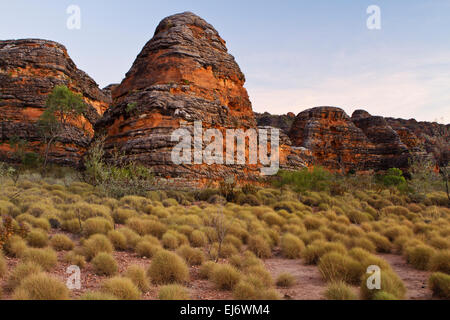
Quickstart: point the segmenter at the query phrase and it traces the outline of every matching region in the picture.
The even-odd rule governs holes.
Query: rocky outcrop
[[[245,78],[234,58],[227,51],[224,41],[213,27],[204,20],[194,14],[187,12],[168,17],[162,20],[158,26],[153,37],[144,47],[120,85],[112,91],[113,104],[96,126],[98,133],[106,135],[105,149],[110,152],[116,149],[128,160],[136,161],[151,167],[155,174],[162,177],[175,178],[215,180],[233,176],[238,180],[251,180],[256,174],[257,166],[249,165],[237,166],[195,164],[191,165],[174,165],[171,158],[171,150],[177,142],[171,141],[171,133],[182,126],[192,132],[192,126],[195,121],[202,121],[203,128],[216,128],[224,134],[225,129],[257,129],[250,101],[244,85]]]
[[[83,98],[87,105],[87,110],[81,119],[72,119],[71,134],[65,137],[61,137],[49,153],[49,160],[58,164],[77,165],[82,154],[88,145],[94,133],[93,126],[103,112],[109,107],[110,100],[98,87],[96,83],[85,73],[78,69],[69,56],[66,49],[63,45],[51,41],[34,39],[26,39],[24,40],[14,40],[0,41],[0,158],[4,160],[14,160],[13,150],[8,142],[12,137],[27,141],[26,149],[30,152],[42,152],[43,147],[35,125],[45,107],[47,97],[56,85],[65,85],[74,92],[82,94]]]
[[[296,118],[289,133],[293,146],[307,148],[313,153],[313,163],[335,170],[350,171],[385,170],[393,167],[407,169],[411,155],[428,157],[436,141],[436,137],[441,136],[445,140],[450,141],[448,126],[411,120],[394,119],[370,115],[366,110],[356,110],[350,118],[342,109],[334,107],[318,107],[303,111]]]
[[[255,116],[257,123],[258,126],[269,126],[281,129],[283,133],[288,134],[291,127],[295,119],[295,114],[291,112],[285,115],[273,115],[267,112],[263,112],[265,113],[255,113]]]
[[[356,126],[362,130],[368,139],[373,145],[369,152],[370,156],[366,162],[365,167],[373,169],[387,169],[395,167],[398,168],[407,168],[410,151],[401,139],[400,135],[391,127],[383,117],[370,115],[367,111],[361,110],[356,110],[353,114],[351,119]]]
[[[373,146],[362,130],[355,125],[347,114],[342,109],[334,107],[316,107],[302,112],[297,116],[290,130],[289,135],[293,145],[297,147],[303,147],[310,150],[315,160],[315,164],[336,170],[346,170],[350,169],[359,170],[364,169],[363,163],[367,162]]]

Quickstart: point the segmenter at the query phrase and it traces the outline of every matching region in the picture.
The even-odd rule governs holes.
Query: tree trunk
[[[50,148],[53,143],[55,139],[55,137],[52,137],[49,141],[46,146],[45,156],[43,166],[44,175],[46,172],[48,161],[48,157]]]

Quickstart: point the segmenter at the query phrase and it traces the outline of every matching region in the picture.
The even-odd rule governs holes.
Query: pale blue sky
[[[70,0],[10,1],[0,0],[0,39],[37,38],[50,39],[64,44],[78,67],[86,72],[103,87],[110,83],[120,82],[143,46],[153,35],[155,28],[161,19],[169,15],[185,11],[192,11],[205,19],[215,27],[226,41],[230,52],[236,59],[247,78],[246,86],[256,112],[268,111],[274,113],[299,112],[307,108],[320,105],[331,105],[343,107],[350,115],[353,110],[363,108],[374,114],[450,123],[450,0],[386,0],[350,0],[278,1],[236,0],[221,1],[209,0],[155,1],[151,0],[105,1]],[[71,3],[81,7],[81,30],[66,29],[67,8]],[[367,30],[367,7],[373,4],[381,8],[381,30]]]

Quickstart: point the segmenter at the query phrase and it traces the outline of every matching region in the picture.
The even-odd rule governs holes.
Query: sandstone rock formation
[[[106,134],[105,148],[108,152],[117,149],[128,160],[136,161],[151,167],[156,175],[173,178],[215,180],[233,176],[238,180],[250,180],[258,174],[256,165],[235,166],[217,165],[173,165],[170,152],[176,143],[171,141],[171,133],[182,126],[187,128],[192,132],[193,121],[202,121],[203,128],[218,128],[222,133],[226,129],[240,128],[244,130],[250,128],[257,129],[256,123],[247,92],[244,86],[245,78],[234,58],[227,51],[224,41],[213,27],[204,20],[188,11],[165,18],[159,24],[152,39],[146,44],[121,84],[112,91],[113,105],[104,115],[96,127],[99,134]]]
[[[370,157],[370,152],[373,148],[372,144],[360,128],[355,125],[347,114],[342,109],[334,107],[316,107],[302,112],[297,116],[290,130],[289,135],[293,145],[299,147],[303,147],[310,150],[313,154],[315,165],[319,164],[325,167],[336,170],[344,170],[349,169],[360,170],[365,169],[364,165]]]
[[[69,56],[65,47],[55,42],[35,39],[26,39],[22,40],[14,40],[0,41],[0,158],[9,161],[13,160],[12,151],[8,141],[14,137],[28,141],[27,151],[38,152],[43,149],[35,124],[44,109],[48,94],[58,85],[65,85],[74,92],[81,93],[88,107],[84,116],[79,119],[73,119],[72,131],[70,135],[59,140],[49,154],[49,160],[58,164],[77,165],[82,154],[88,145],[93,135],[93,126],[109,105],[110,99],[100,90],[95,82],[85,73],[78,69]]]
[[[387,169],[395,167],[398,168],[407,168],[410,151],[406,145],[402,141],[399,134],[393,129],[382,116],[371,116],[367,111],[361,110],[356,110],[353,114],[351,119],[356,126],[362,130],[368,139],[373,145],[369,152],[371,157],[366,162],[365,167],[373,169]]]
[[[314,159],[312,163],[336,170],[349,171],[384,170],[394,167],[407,169],[411,155],[424,156],[431,152],[438,135],[450,142],[449,125],[441,125],[436,123],[418,122],[414,120],[393,119],[370,115],[366,110],[356,110],[350,118],[342,109],[334,107],[318,107],[303,111],[296,118],[289,133],[293,146],[304,147],[311,151]]]
[[[281,129],[283,133],[288,134],[291,127],[295,119],[295,114],[291,113],[291,112],[285,115],[273,115],[267,112],[263,112],[265,113],[255,113],[255,116],[257,123],[258,126],[269,126]]]

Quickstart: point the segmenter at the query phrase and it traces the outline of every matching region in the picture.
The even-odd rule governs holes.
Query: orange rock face
[[[65,137],[61,137],[50,152],[49,158],[51,162],[76,166],[89,143],[94,133],[93,125],[108,107],[111,99],[102,92],[91,78],[77,67],[70,58],[65,47],[55,42],[35,39],[26,39],[24,40],[14,40],[0,41],[0,159],[11,161],[14,160],[13,151],[10,147],[8,141],[13,137],[28,141],[27,151],[34,152],[42,152],[43,148],[35,124],[44,110],[47,97],[56,85],[65,85],[75,93],[81,93],[87,105],[87,110],[84,115],[78,119],[72,119],[71,134]]]
[[[156,175],[169,178],[193,179],[197,181],[216,181],[233,176],[237,181],[254,180],[259,176],[259,164],[233,165],[182,164],[177,166],[172,162],[171,152],[176,143],[171,140],[171,134],[183,125],[191,134],[193,122],[201,121],[204,129],[211,128],[218,129],[223,135],[225,144],[227,129],[257,129],[256,123],[249,98],[244,86],[245,78],[234,58],[227,51],[224,41],[210,24],[194,14],[188,12],[168,17],[161,21],[155,32],[154,37],[146,44],[121,84],[112,90],[113,104],[96,126],[98,134],[106,134],[106,151],[119,150],[127,160],[137,161],[151,167]],[[283,159],[287,160],[287,154],[283,151]],[[248,151],[246,155],[248,161]]]
[[[362,131],[352,122],[350,118],[342,109],[333,107],[319,107],[302,111],[296,118],[289,133],[289,136],[294,146],[303,147],[310,150],[314,158],[314,164],[323,166],[334,170],[349,169],[362,170],[365,168],[361,164],[366,162],[370,156],[370,150],[374,147]]]

